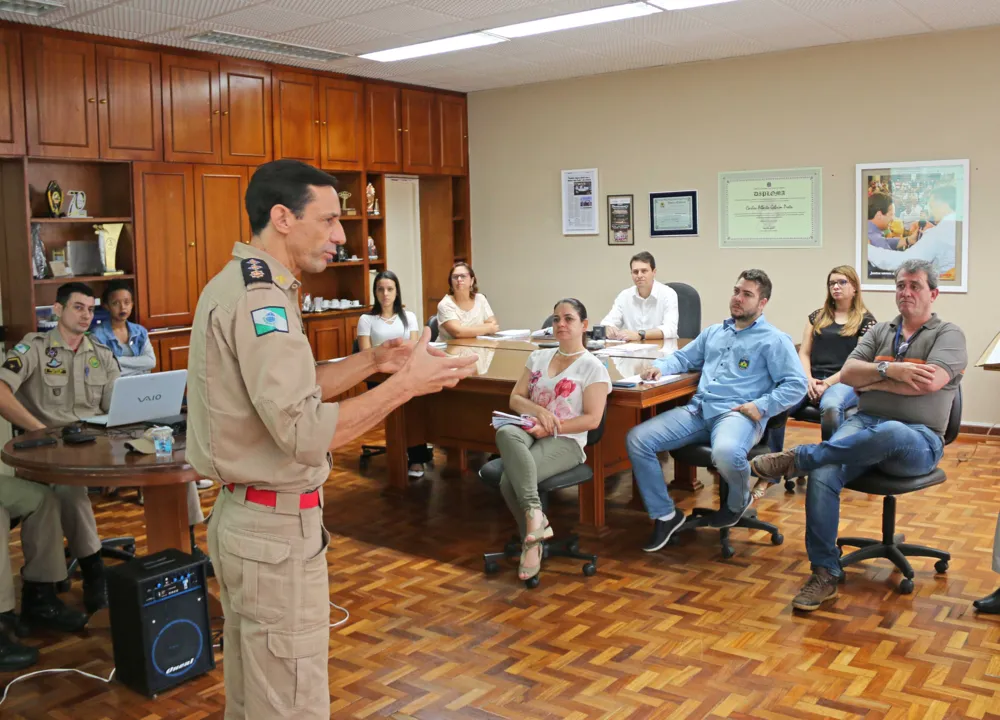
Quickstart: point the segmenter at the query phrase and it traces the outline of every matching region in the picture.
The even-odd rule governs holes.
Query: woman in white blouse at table
[[[439,341],[462,338],[472,338],[496,333],[500,327],[485,296],[479,292],[474,271],[468,263],[460,262],[454,264],[449,274],[449,292],[438,304]]]
[[[510,408],[515,414],[531,416],[535,424],[527,429],[509,424],[498,429],[495,439],[505,466],[499,487],[508,506],[517,521],[523,540],[519,571],[519,578],[526,580],[538,574],[541,564],[544,540],[554,535],[542,510],[538,490],[539,482],[586,462],[585,447],[588,433],[600,425],[612,387],[607,367],[584,347],[584,333],[588,326],[586,309],[578,299],[566,298],[558,302],[553,309],[553,333],[559,344],[558,348],[536,350],[528,356],[524,369],[510,396]]]
[[[358,329],[358,344],[360,350],[366,350],[397,338],[407,341],[416,341],[419,337],[421,329],[413,312],[404,310],[397,275],[391,271],[385,270],[375,276],[373,287],[374,300],[370,311],[359,318]],[[426,444],[408,448],[409,477],[418,478],[424,476],[424,464],[432,460],[432,452]]]

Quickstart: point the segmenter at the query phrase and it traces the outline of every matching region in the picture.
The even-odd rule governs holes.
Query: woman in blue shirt
[[[130,282],[119,280],[110,282],[102,297],[102,305],[108,312],[109,320],[98,325],[91,331],[94,338],[111,349],[118,360],[123,376],[139,375],[151,372],[156,364],[155,354],[146,329],[140,325],[129,321],[133,308],[133,297]]]

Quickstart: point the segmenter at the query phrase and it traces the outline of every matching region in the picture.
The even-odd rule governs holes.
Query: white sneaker
[[[200,479],[195,482],[197,490],[206,490],[210,488],[214,485],[213,481],[206,479]]]
[[[419,469],[415,469],[411,467],[408,471],[408,476],[412,478],[419,478],[423,477],[425,473],[423,467],[422,469],[422,465]]]

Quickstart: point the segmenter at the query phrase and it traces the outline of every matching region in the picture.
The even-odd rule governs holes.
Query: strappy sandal
[[[520,580],[525,581],[530,579],[538,575],[540,571],[542,557],[545,549],[541,547],[542,543],[541,541],[530,542],[526,541],[522,545],[522,550],[519,563],[518,576]],[[525,561],[527,553],[535,548],[539,548],[539,560],[537,564],[530,566],[525,565]]]
[[[762,479],[757,481],[751,492],[751,501],[757,501],[763,498],[763,497],[769,489],[779,483],[775,482],[773,483]]]
[[[525,543],[534,543],[552,538],[554,534],[547,517],[543,515],[543,524],[542,528],[526,532],[524,540]],[[540,532],[541,533],[540,537],[535,535]]]

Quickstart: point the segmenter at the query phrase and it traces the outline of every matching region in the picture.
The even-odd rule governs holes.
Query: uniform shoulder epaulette
[[[270,269],[266,263],[256,258],[246,258],[241,261],[241,268],[245,285],[249,288],[255,285],[270,285],[274,283]]]

